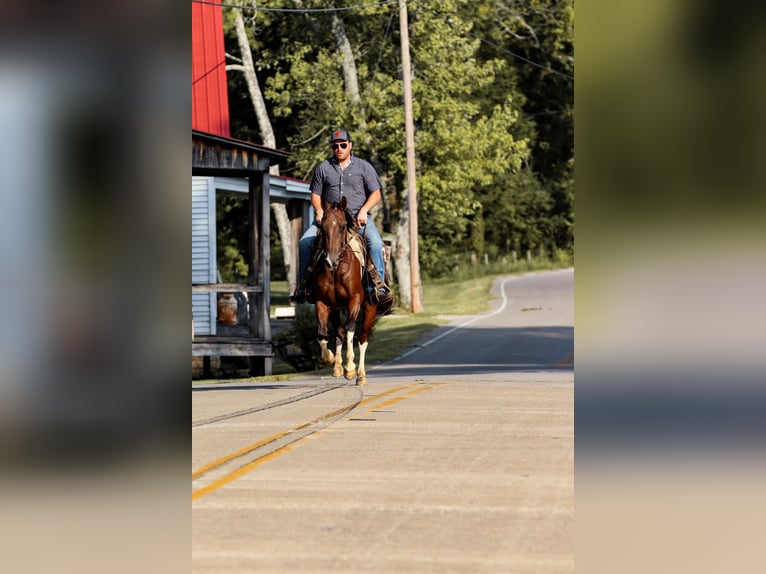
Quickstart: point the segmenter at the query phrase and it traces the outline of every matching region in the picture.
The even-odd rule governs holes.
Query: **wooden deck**
[[[229,336],[225,337],[213,336],[197,336],[192,343],[192,356],[244,356],[273,357],[273,352],[272,345],[270,341],[261,340],[250,337],[233,337]]]

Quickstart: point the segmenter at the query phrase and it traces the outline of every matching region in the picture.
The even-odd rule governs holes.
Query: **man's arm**
[[[366,201],[362,207],[359,211],[356,217],[356,221],[357,225],[365,225],[367,222],[369,210],[373,208],[381,199],[381,190],[377,189],[369,195]]]
[[[314,209],[315,213],[315,219],[317,223],[320,223],[322,219],[324,210],[323,208],[321,195],[313,193],[311,195],[311,204]]]
[[[311,204],[315,213],[315,219],[317,223],[321,222],[324,212],[322,199],[323,195],[323,182],[322,163],[315,170],[309,188],[311,195]]]

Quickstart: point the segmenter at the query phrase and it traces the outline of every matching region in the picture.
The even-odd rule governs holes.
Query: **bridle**
[[[335,271],[344,253],[349,247],[347,232],[348,225],[345,210],[335,207],[331,207],[326,211],[320,226],[320,234],[318,260],[324,260],[328,268],[331,272]],[[326,223],[325,219],[331,216],[335,219],[341,219],[332,212],[337,211],[342,217],[342,221],[339,225],[340,241],[336,259],[332,260],[327,249],[327,234],[324,227]]]

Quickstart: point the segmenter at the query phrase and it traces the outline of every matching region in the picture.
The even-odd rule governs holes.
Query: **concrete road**
[[[573,270],[509,277],[495,283],[493,310],[483,316],[453,318],[451,325],[439,328],[397,360],[368,370],[369,384],[361,388],[336,379],[198,387],[192,392],[192,515],[193,519],[192,558],[194,572],[323,573],[518,573],[572,572],[574,568],[573,429]]]

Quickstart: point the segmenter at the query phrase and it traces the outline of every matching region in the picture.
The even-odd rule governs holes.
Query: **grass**
[[[450,282],[446,281],[428,283],[423,285],[423,298],[424,312],[415,315],[399,308],[393,315],[379,318],[375,325],[371,336],[367,354],[367,364],[370,366],[393,360],[414,343],[422,338],[439,326],[449,322],[444,316],[480,314],[489,310],[490,288],[496,276],[492,275]],[[271,281],[272,317],[276,306],[289,305],[287,283],[283,281]],[[295,376],[306,373],[295,373],[291,366],[284,363],[275,357],[273,367],[274,376],[289,377],[291,372]],[[331,368],[315,370],[317,375],[324,375],[330,372]]]
[[[431,317],[438,315],[471,315],[484,312],[489,310],[489,292],[495,275],[450,282],[427,283],[423,285],[423,303],[425,310],[422,316]],[[271,304],[270,313],[273,318],[276,307],[289,305],[289,295],[286,281],[271,281]],[[407,311],[397,310],[396,318],[402,314],[407,314]]]
[[[439,326],[449,322],[444,316],[474,315],[489,312],[490,290],[495,279],[500,276],[533,270],[569,267],[570,263],[565,261],[534,264],[534,259],[532,264],[524,261],[512,267],[505,266],[499,269],[493,266],[485,270],[487,274],[468,278],[462,273],[455,274],[461,279],[423,281],[423,313],[411,314],[402,309],[397,309],[395,313],[377,320],[371,336],[367,354],[367,365],[371,366],[392,360],[401,355],[403,351]],[[298,373],[292,367],[275,356],[273,361],[272,376],[251,378],[247,380],[288,380],[297,376],[313,373],[311,371]],[[271,314],[273,318],[276,306],[289,306],[289,295],[286,281],[271,281]],[[313,371],[318,376],[325,376],[331,372],[331,368]],[[207,380],[199,382],[212,382]]]
[[[486,276],[482,277],[451,282],[427,283],[423,284],[423,304],[426,314],[433,315],[469,315],[478,314],[489,310],[490,288],[496,276]]]
[[[402,315],[390,315],[379,319],[374,326],[370,339],[367,355],[367,364],[372,365],[392,360],[399,356],[404,350],[423,337],[440,325],[447,323],[446,320],[427,315],[418,315],[404,314]]]

